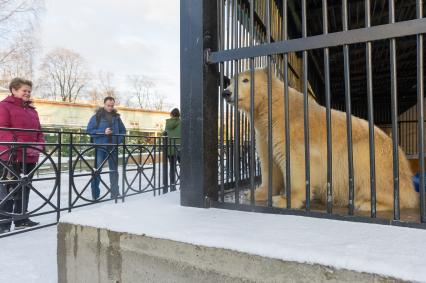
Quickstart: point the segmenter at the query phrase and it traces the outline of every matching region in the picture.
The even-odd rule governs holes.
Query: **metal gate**
[[[181,5],[181,77],[182,129],[181,201],[183,205],[202,207],[211,206],[231,209],[300,215],[425,228],[424,129],[424,100],[423,34],[426,30],[422,1],[370,0],[339,1],[315,0],[232,0],[200,1],[182,0]],[[273,168],[273,108],[272,81],[275,76],[283,82],[284,115],[285,165],[282,173],[285,177],[281,192],[286,198],[285,208],[273,207],[273,172],[269,169],[267,176],[260,176],[268,185],[268,196],[265,204],[257,204],[254,196],[258,178],[257,173],[254,119],[255,81],[255,68],[263,66],[267,75],[267,126],[268,157],[262,166]],[[419,208],[401,217],[400,161],[399,144],[398,119],[412,107],[416,108],[419,185]],[[323,207],[317,208],[312,202],[311,165],[310,127],[309,102],[312,98],[325,108],[326,138],[326,200]],[[303,94],[303,127],[305,195],[304,206],[300,209],[292,208],[292,180],[289,99],[290,86]],[[353,117],[360,117],[368,122],[369,187],[371,206],[368,214],[358,213],[356,207],[353,136]],[[374,126],[391,125],[388,133],[392,140],[392,161],[393,207],[389,215],[378,213],[376,196],[377,172],[375,141],[378,137]],[[345,112],[346,154],[348,167],[347,206],[342,211],[333,206],[334,191],[333,177],[332,108]],[[250,111],[240,112],[239,102],[229,106],[221,95],[228,85],[228,78],[238,81],[239,74],[250,74]],[[233,188],[231,201],[225,201],[230,182]],[[238,83],[234,85],[234,100],[238,101]],[[244,200],[244,189],[250,197]]]

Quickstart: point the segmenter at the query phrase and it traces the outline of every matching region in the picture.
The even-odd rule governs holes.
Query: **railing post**
[[[162,138],[163,142],[162,153],[162,157],[163,175],[163,194],[167,193],[168,191],[169,182],[168,181],[169,174],[168,173],[168,137],[166,136]]]
[[[177,155],[176,142],[176,138],[172,138],[174,139],[170,139],[170,144],[171,150],[170,150],[172,158],[170,160],[170,184],[170,191],[175,191],[176,189],[176,171]]]
[[[59,132],[58,137],[58,164],[57,169],[59,173],[58,175],[58,179],[57,198],[57,222],[59,222],[61,210],[61,177],[62,171],[61,173],[62,164],[61,166],[62,158],[62,134],[63,133]]]
[[[27,167],[27,144],[23,144],[25,145],[22,145],[22,168],[18,161],[16,164],[17,171],[17,173],[18,171],[20,176],[17,178],[21,180],[22,177],[27,175],[28,168]],[[25,217],[26,211],[25,202],[26,204],[27,200],[26,191],[29,190],[29,187],[21,182],[21,204],[20,202],[21,209],[20,216],[19,220],[27,219],[29,216]]]
[[[119,145],[120,147],[119,140],[119,135],[115,136],[116,140],[113,150],[113,156],[112,154],[110,158],[112,158],[116,160],[116,170],[115,168],[117,175],[117,186],[119,182]],[[117,203],[118,203],[118,195],[120,191],[118,188],[116,193],[115,191],[114,193],[114,202]],[[111,184],[111,189],[110,193],[112,196],[113,190],[112,192],[113,184]],[[125,175],[121,176],[124,177],[124,176]],[[123,165],[124,167],[124,164]]]
[[[156,196],[157,184],[157,173],[156,175],[157,169],[157,142],[158,138],[156,137],[155,136],[152,151],[152,155],[153,173],[154,177],[153,184],[152,192],[153,190],[153,196]],[[158,182],[160,181],[159,179]]]
[[[68,212],[71,212],[72,206],[72,189],[73,179],[72,162],[73,142],[73,137],[72,133],[69,133],[70,140],[69,143],[68,165],[69,178],[68,179]],[[96,156],[96,151],[95,154]]]
[[[218,161],[218,82],[217,65],[207,64],[209,51],[217,51],[217,1],[203,0],[182,0],[180,6],[181,34],[181,89],[182,123],[181,187],[181,204],[186,206],[203,207],[208,206],[208,199],[217,200],[218,190]]]
[[[121,193],[122,198],[122,202],[124,202],[127,191],[125,179],[126,177],[126,148],[126,133],[123,137],[123,141],[122,150],[123,148],[122,157],[122,185],[121,183],[122,189],[122,195]],[[118,153],[118,148],[117,150],[117,155]],[[119,158],[116,159],[119,160]],[[118,164],[118,161],[117,162]]]

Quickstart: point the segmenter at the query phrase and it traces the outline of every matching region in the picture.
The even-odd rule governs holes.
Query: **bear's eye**
[[[244,83],[246,83],[250,81],[246,78],[244,79],[243,80]]]

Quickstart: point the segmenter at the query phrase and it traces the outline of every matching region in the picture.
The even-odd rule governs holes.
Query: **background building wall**
[[[96,110],[99,106],[94,104],[62,102],[38,99],[34,99],[34,104],[39,114],[41,124],[43,128],[62,128],[85,129],[89,120],[94,114]],[[139,132],[150,133],[150,135],[159,135],[164,129],[165,125],[165,121],[169,116],[169,112],[139,109],[117,106],[116,108],[120,115],[127,129]],[[0,100],[2,100],[8,95],[8,91],[0,91]]]

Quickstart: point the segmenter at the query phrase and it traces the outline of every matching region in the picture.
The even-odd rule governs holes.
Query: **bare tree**
[[[87,96],[88,96],[89,101],[94,104],[98,104],[99,105],[102,101],[104,95],[95,87],[89,91]]]
[[[160,93],[157,91],[155,91],[155,99],[152,100],[152,109],[157,110],[164,110],[165,106],[165,98],[164,94]]]
[[[21,43],[26,44],[29,40],[22,41],[23,35],[31,35],[37,22],[39,13],[43,8],[44,0],[0,0],[0,66],[9,60],[10,61],[14,54],[18,53],[22,50]]]
[[[101,93],[105,96],[110,96],[116,98],[117,94],[117,90],[116,89],[113,85],[114,74],[110,72],[100,71],[99,71],[98,75],[99,85],[99,89]]]
[[[154,90],[155,84],[152,80],[145,76],[141,75],[132,75],[128,76],[128,80],[135,98],[136,98],[137,104],[140,108],[147,109],[151,109],[153,103],[156,99],[154,94]]]
[[[55,101],[58,96],[62,101],[75,102],[78,97],[81,96],[83,90],[89,82],[89,75],[85,61],[81,55],[71,50],[63,48],[58,48],[47,54],[43,61],[41,68],[41,85],[47,92],[49,96],[55,98]]]
[[[11,31],[11,25],[13,28],[13,22],[18,18],[24,17],[28,18],[28,16],[36,17],[38,13],[43,6],[44,2],[43,0],[0,0],[0,30],[3,34],[3,35],[7,32]]]
[[[22,34],[19,40],[20,44],[15,46],[17,47],[7,56],[0,66],[0,85],[5,86],[9,83],[12,78],[16,77],[33,78],[33,67],[34,63],[33,61],[35,54],[38,50],[38,46],[36,45],[35,40],[31,35]]]
[[[38,15],[44,7],[44,0],[0,0],[0,85],[5,85],[14,77],[21,77],[32,78],[33,74],[33,61],[34,55],[38,50],[38,46],[37,41],[34,36],[34,29],[36,28],[38,20]]]

